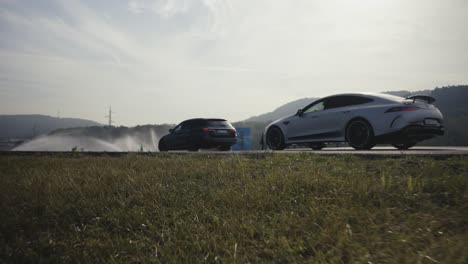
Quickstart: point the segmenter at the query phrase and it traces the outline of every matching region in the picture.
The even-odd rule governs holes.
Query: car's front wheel
[[[168,148],[166,143],[162,138],[159,142],[158,147],[160,152],[163,152],[168,151]]]
[[[189,146],[187,150],[193,152],[195,152],[199,150],[200,148],[198,145],[194,144],[193,144]]]
[[[393,143],[392,146],[400,150],[406,150],[416,145],[416,143],[414,142],[407,142],[403,143]]]
[[[268,147],[273,150],[283,150],[286,146],[283,133],[282,132],[280,128],[276,127],[272,127],[268,129],[266,136],[266,142]]]
[[[362,119],[356,119],[349,123],[346,130],[346,140],[351,147],[358,150],[369,150],[375,146],[373,129],[370,124],[366,121]]]

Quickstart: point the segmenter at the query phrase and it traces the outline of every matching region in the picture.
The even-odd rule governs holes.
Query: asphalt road
[[[348,154],[355,155],[389,155],[393,156],[402,155],[424,155],[428,156],[447,155],[468,155],[468,147],[445,146],[443,147],[426,147],[423,146],[419,147],[414,147],[408,150],[399,150],[392,147],[376,147],[370,150],[355,150],[351,147],[331,148],[325,148],[319,151],[316,151],[304,149],[291,149],[284,152],[291,153],[299,151],[304,151],[311,152],[319,154],[342,155]]]
[[[171,151],[166,153],[173,154],[217,154],[221,155],[240,154],[251,154],[274,153],[282,154],[293,153],[313,153],[323,155],[355,155],[372,157],[401,156],[447,156],[468,156],[468,147],[457,147],[452,146],[448,147],[415,147],[408,150],[398,150],[392,147],[376,147],[371,150],[361,151],[355,150],[349,147],[333,148],[327,148],[317,151],[303,148],[293,149],[289,149],[282,151],[260,150],[262,151],[233,151],[227,152],[208,150],[202,150],[198,152],[178,151]],[[78,153],[66,152],[40,152],[10,151],[0,151],[0,156],[36,156],[59,155],[65,155],[76,154]],[[129,154],[129,152],[77,152],[81,155],[98,156],[121,156]],[[135,152],[132,154],[151,155],[163,154],[158,152]]]

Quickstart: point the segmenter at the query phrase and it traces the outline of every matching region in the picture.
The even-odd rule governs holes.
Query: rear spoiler
[[[429,104],[431,104],[436,101],[436,99],[430,96],[421,95],[417,95],[415,96],[411,96],[406,98],[406,99],[413,100],[413,104],[417,99],[425,101]]]

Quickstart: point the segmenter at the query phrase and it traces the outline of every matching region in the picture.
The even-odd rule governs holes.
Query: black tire
[[[221,151],[230,151],[231,150],[231,146],[220,146],[218,149]]]
[[[158,147],[160,152],[164,152],[168,151],[168,149],[167,145],[163,139],[161,139],[158,144]]]
[[[191,145],[188,149],[188,151],[195,152],[199,150],[201,148],[199,146],[195,145]]]
[[[346,132],[346,140],[350,146],[357,150],[368,150],[372,149],[375,145],[374,138],[374,134],[372,126],[366,121],[362,119],[357,119],[352,121],[347,125]]]
[[[324,148],[325,146],[325,144],[321,143],[317,143],[319,144],[310,144],[309,147],[313,150],[320,150]]]
[[[269,128],[266,134],[266,143],[269,148],[273,150],[283,150],[286,146],[284,139],[284,136],[280,128],[274,126],[274,127]]]
[[[393,143],[392,146],[400,150],[406,150],[416,145],[418,143],[414,142],[407,142],[403,143]]]

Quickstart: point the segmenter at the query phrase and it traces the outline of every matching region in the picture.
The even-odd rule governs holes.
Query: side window
[[[201,119],[196,119],[194,120],[190,120],[185,122],[183,127],[181,128],[184,129],[196,129],[201,128],[206,126],[206,121]]]
[[[305,108],[304,113],[308,113],[318,111],[331,109],[350,106],[363,104],[368,103],[373,101],[373,99],[357,96],[333,96],[335,97],[330,97],[314,103],[311,105]]]
[[[337,108],[345,106],[345,98],[342,96],[334,96],[336,97],[331,97],[326,100],[326,105],[325,109],[330,109]]]
[[[180,124],[174,128],[173,131],[173,132],[177,133],[180,132],[181,128],[182,128],[182,124]]]
[[[369,103],[375,100],[372,100],[374,99],[363,97],[357,97],[356,95],[356,99],[359,105],[360,104],[364,104]]]
[[[206,122],[207,123],[205,120],[197,120],[195,121],[194,122],[192,128],[202,128],[207,126]]]
[[[334,97],[328,98],[325,109],[331,109],[335,108],[351,106],[363,104],[368,103],[373,101],[372,99],[358,96],[338,96]]]
[[[193,127],[192,123],[194,122],[191,121],[187,121],[189,122],[185,122],[181,124],[181,130],[188,130],[192,128]]]
[[[372,99],[364,97],[356,96],[344,96],[344,106],[350,106],[363,104],[368,103],[373,101]]]
[[[324,110],[325,108],[325,103],[324,101],[321,101],[317,102],[313,104],[307,108],[305,110],[303,113],[308,113],[318,111]]]

